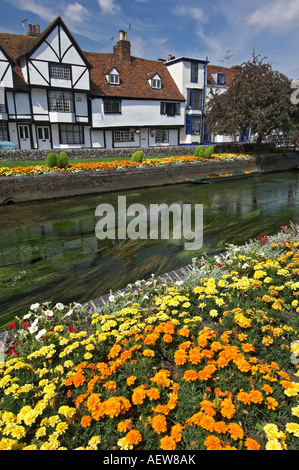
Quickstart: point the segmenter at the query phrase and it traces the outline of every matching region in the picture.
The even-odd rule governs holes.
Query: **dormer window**
[[[155,74],[149,81],[150,85],[152,89],[156,89],[160,90],[162,87],[162,82],[160,76],[157,74]]]
[[[225,74],[221,73],[218,73],[217,76],[217,84],[220,85],[224,85],[225,83]]]
[[[109,73],[107,76],[107,79],[110,85],[120,85],[120,76],[118,72],[114,67]]]

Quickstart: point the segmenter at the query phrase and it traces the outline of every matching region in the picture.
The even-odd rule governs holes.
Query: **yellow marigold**
[[[169,436],[164,436],[160,441],[160,448],[163,450],[175,450],[176,448],[176,443],[173,437]]]
[[[155,353],[154,351],[150,349],[145,349],[147,350],[144,350],[142,354],[147,357],[154,357]]]
[[[190,330],[188,328],[184,327],[182,328],[178,331],[178,335],[186,337],[189,337],[190,333]]]

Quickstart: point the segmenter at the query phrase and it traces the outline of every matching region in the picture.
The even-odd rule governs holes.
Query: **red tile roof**
[[[225,81],[224,85],[226,86],[230,86],[234,77],[238,72],[238,68],[232,68],[214,65],[209,65],[208,63],[207,70],[207,81],[208,85],[216,85],[217,83],[214,79],[212,75],[218,73],[223,73],[225,76]]]
[[[117,54],[84,52],[87,59],[93,68],[90,70],[91,82],[91,93],[93,96],[130,98],[135,99],[167,100],[186,101],[171,76],[167,68],[162,61],[157,61],[138,58],[131,56],[130,62],[122,61]],[[114,66],[120,74],[120,86],[110,85],[107,80],[106,75]],[[156,90],[152,89],[148,80],[150,80],[157,72],[160,76],[162,84],[161,90]]]

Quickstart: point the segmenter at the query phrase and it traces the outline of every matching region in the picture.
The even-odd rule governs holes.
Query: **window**
[[[169,141],[169,133],[168,129],[158,129],[156,130],[155,141],[157,143],[168,143]]]
[[[52,112],[73,112],[73,97],[72,93],[68,92],[55,91],[51,91],[50,93],[49,91],[49,111]]]
[[[196,83],[198,82],[198,64],[196,63],[191,62],[191,82]]]
[[[200,89],[188,89],[187,92],[187,105],[186,103],[187,108],[200,109],[202,104],[202,90]]]
[[[225,75],[222,73],[218,73],[217,76],[217,84],[220,85],[224,85],[225,83]]]
[[[0,122],[0,140],[3,141],[8,141],[9,139],[8,132],[8,128],[7,123]]]
[[[84,144],[84,137],[83,126],[77,125],[60,125],[60,143],[63,144]]]
[[[119,85],[120,83],[120,77],[119,75],[114,73],[110,73],[108,76],[108,80],[111,85]]]
[[[104,100],[104,112],[105,114],[110,113],[121,113],[121,101],[119,100]]]
[[[6,107],[5,103],[0,103],[0,113],[6,113]]]
[[[161,102],[161,114],[165,114],[169,116],[171,116],[180,115],[180,111],[181,107],[180,103],[168,102]]]
[[[151,82],[151,87],[154,89],[161,89],[161,80],[159,79],[152,79]]]
[[[114,142],[134,142],[134,132],[132,132],[129,130],[116,130],[113,135],[114,137]]]
[[[50,67],[50,76],[51,78],[62,79],[71,79],[71,73],[70,66],[66,65],[56,64],[51,64]]]
[[[199,116],[194,116],[191,115],[187,116],[186,130],[186,134],[199,135],[200,135],[201,131],[200,132],[201,124],[201,117]]]

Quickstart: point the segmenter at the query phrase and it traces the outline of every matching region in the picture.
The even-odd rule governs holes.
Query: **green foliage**
[[[268,147],[268,152],[270,153],[274,153],[276,152],[276,148],[275,144],[270,144]]]
[[[197,157],[202,157],[204,155],[205,147],[203,146],[198,146],[200,147],[196,147],[194,151],[194,156]]]
[[[204,153],[204,157],[209,158],[211,157],[214,152],[214,146],[210,145],[212,146],[209,146],[209,147],[205,149]]]
[[[58,155],[54,152],[50,152],[47,156],[47,166],[50,168],[57,167],[58,163]]]
[[[61,152],[59,156],[58,163],[59,168],[66,168],[66,167],[68,164],[68,158],[66,153],[65,152]]]
[[[142,162],[143,158],[143,152],[139,150],[134,152],[131,158],[131,161],[140,162]]]

